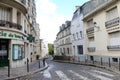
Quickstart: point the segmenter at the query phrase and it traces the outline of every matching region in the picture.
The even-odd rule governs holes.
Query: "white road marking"
[[[61,71],[55,71],[58,76],[59,76],[61,80],[72,80],[70,79]]]
[[[114,80],[109,78],[108,78],[94,73],[89,72],[85,71],[94,77],[98,78],[102,80]]]
[[[51,76],[50,72],[46,70],[46,71],[43,72],[43,76],[46,78],[51,78]]]
[[[68,70],[68,71],[78,77],[79,77],[79,79],[87,80],[91,80],[92,79],[88,79],[88,78],[81,75],[71,70]]]
[[[91,70],[91,71],[99,73],[105,75],[112,77],[114,77],[114,75],[107,73],[101,71],[95,70]]]

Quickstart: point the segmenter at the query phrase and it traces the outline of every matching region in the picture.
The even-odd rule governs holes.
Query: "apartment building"
[[[35,30],[37,34],[35,37],[35,46],[34,47],[35,51],[34,56],[34,60],[39,59],[41,55],[40,50],[41,50],[40,37],[40,31],[39,24],[36,24],[35,29]]]
[[[43,58],[47,56],[49,52],[48,49],[48,45],[47,41],[45,41],[42,39],[40,39],[41,48],[40,52],[41,50],[40,58]]]
[[[0,66],[8,66],[9,63],[11,67],[18,67],[22,66],[26,64],[27,58],[29,59],[29,62],[32,61],[31,55],[35,52],[34,47],[34,41],[36,33],[35,29],[36,23],[36,14],[35,1],[33,0],[0,0]]]
[[[85,31],[86,37],[85,35],[86,41],[86,48],[88,59],[89,60],[100,61],[102,56],[104,62],[108,62],[108,58],[110,58],[110,61],[114,62],[118,62],[118,58],[120,57],[120,26],[119,22],[120,24],[120,1],[118,0],[92,0],[84,4],[82,8],[83,8],[84,12],[83,11],[84,16],[83,21],[84,21],[84,25],[86,29]]]
[[[83,18],[83,14],[81,6],[76,6],[76,9],[73,15],[73,17],[71,23],[71,27],[72,41],[72,52],[74,55],[75,60],[78,61],[84,61],[85,59],[85,51],[86,53],[85,48],[85,43],[84,32],[85,28],[84,30],[85,27],[83,25],[83,20],[82,22]]]
[[[55,47],[56,51],[55,49],[56,52],[56,55],[65,56],[73,56],[72,52],[72,48],[71,35],[71,21],[66,21],[64,25],[63,23],[61,27],[60,25],[60,30],[57,35],[55,43],[56,43],[55,45],[56,49]]]

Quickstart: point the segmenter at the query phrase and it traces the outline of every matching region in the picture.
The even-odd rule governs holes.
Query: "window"
[[[13,44],[13,60],[20,60],[24,58],[25,56],[24,49],[24,45],[17,44]]]
[[[75,47],[75,46],[73,46],[74,54],[75,56],[75,50],[76,52]]]
[[[0,20],[10,21],[11,13],[11,9],[5,8],[0,7]]]
[[[89,47],[95,47],[95,44],[94,37],[90,38],[89,39]]]
[[[19,12],[17,12],[17,24],[21,24],[21,13]]]
[[[69,55],[69,48],[67,48],[67,51]]]
[[[111,20],[118,17],[118,12],[117,7],[115,7],[111,9],[106,12],[106,17],[107,21]]]
[[[120,37],[120,32],[117,32],[109,35],[110,41],[110,43],[108,44],[113,45],[120,45],[120,39],[119,35]]]
[[[79,38],[78,33],[79,32],[76,32],[77,40]]]
[[[74,33],[73,36],[73,40],[76,40],[75,35]]]
[[[78,54],[83,54],[83,45],[79,45],[78,47],[77,45],[78,50]]]
[[[80,39],[82,39],[83,35],[81,30],[80,33]]]
[[[118,58],[112,58],[113,63],[114,62],[118,62]]]
[[[93,20],[92,18],[91,20],[90,20],[86,23],[88,23],[88,26],[89,28],[94,27]]]

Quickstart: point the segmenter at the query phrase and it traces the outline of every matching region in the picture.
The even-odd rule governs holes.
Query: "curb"
[[[34,74],[38,72],[40,72],[48,68],[50,66],[46,63],[45,62],[45,67],[43,67],[34,71],[30,72],[29,72],[26,74],[25,74],[15,77],[6,78],[5,80],[20,80],[18,79],[23,78],[30,75]]]
[[[116,73],[120,74],[120,72],[117,70],[104,66],[100,66],[92,64],[88,64],[76,62],[68,61],[55,60],[52,60],[56,62],[67,63],[74,64],[83,65],[96,67],[108,70]]]

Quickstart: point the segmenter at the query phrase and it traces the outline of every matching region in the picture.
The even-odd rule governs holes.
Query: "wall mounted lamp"
[[[93,22],[95,28],[98,28],[98,30],[101,29],[99,28],[101,27],[97,26],[97,22]]]

